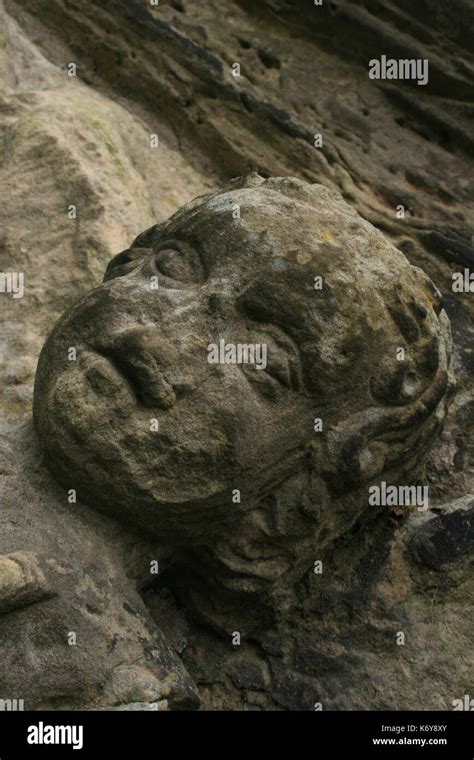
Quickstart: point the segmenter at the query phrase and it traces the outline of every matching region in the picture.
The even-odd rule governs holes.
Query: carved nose
[[[142,328],[127,331],[115,337],[109,346],[101,348],[100,352],[110,361],[128,384],[135,396],[138,403],[148,407],[170,408],[176,401],[179,394],[185,389],[186,385],[176,364],[177,355],[168,342],[154,330],[153,331]]]

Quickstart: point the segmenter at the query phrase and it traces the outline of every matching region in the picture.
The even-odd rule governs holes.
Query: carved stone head
[[[35,425],[48,462],[55,476],[88,504],[151,534],[185,546],[232,540],[253,520],[252,534],[264,545],[279,535],[337,536],[368,508],[367,499],[354,496],[375,481],[406,479],[415,472],[443,419],[449,379],[450,326],[432,281],[332,190],[292,178],[263,178],[252,174],[188,204],[168,220],[145,231],[109,264],[102,284],[80,299],[58,322],[43,348],[37,372],[34,402]],[[286,489],[286,497],[273,515],[271,500]]]

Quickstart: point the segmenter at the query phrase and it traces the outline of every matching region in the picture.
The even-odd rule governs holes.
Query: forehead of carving
[[[188,204],[167,222],[137,238],[133,246],[149,246],[155,250],[169,241],[184,241],[199,249],[210,270],[220,262],[247,267],[251,257],[253,267],[271,262],[274,269],[284,268],[288,262],[298,267],[318,267],[314,274],[323,274],[328,265],[333,271],[336,265],[342,268],[353,268],[378,251],[386,251],[389,247],[381,235],[362,219],[337,196],[321,186],[305,185],[304,191],[298,185],[296,194],[289,193],[283,180],[281,186],[264,182],[261,186],[234,189],[209,195]]]

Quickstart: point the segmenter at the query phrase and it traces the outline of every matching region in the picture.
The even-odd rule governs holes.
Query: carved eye
[[[189,247],[166,245],[154,256],[154,265],[158,273],[180,282],[188,283],[203,281],[205,274],[200,258],[197,253]]]
[[[268,330],[273,334],[264,335],[260,334],[257,342],[266,346],[265,367],[260,368],[250,364],[242,367],[244,373],[251,382],[255,383],[262,394],[270,398],[275,398],[277,386],[282,386],[287,389],[297,391],[301,389],[301,371],[298,352],[290,340],[275,326],[269,326]]]
[[[139,247],[132,247],[115,256],[109,263],[104,274],[104,281],[114,279],[128,274],[134,270],[146,257],[150,253],[150,249]]]
[[[262,395],[272,400],[276,400],[279,386],[292,390],[291,372],[289,362],[287,358],[283,356],[276,357],[274,351],[272,356],[269,361],[265,369],[259,369],[253,365],[247,365],[242,367],[243,372],[247,378]]]

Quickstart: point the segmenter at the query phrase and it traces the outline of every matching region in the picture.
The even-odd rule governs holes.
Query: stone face
[[[375,508],[368,506],[368,486],[381,481],[410,482],[419,477],[424,458],[443,422],[451,384],[449,323],[434,285],[334,192],[293,178],[264,179],[255,174],[238,179],[219,192],[198,198],[165,222],[146,231],[108,265],[104,282],[62,316],[46,343],[38,365],[34,406],[35,425],[48,466],[65,489],[74,488],[81,500],[148,537],[154,537],[170,549],[168,569],[174,590],[191,615],[221,633],[273,639],[272,646],[282,651],[298,598],[298,588],[314,561],[360,522],[369,530]],[[223,339],[232,345],[266,345],[266,367],[235,363],[210,364],[208,349]],[[276,660],[274,666],[288,689],[293,689],[287,663]],[[323,420],[323,430],[314,433],[314,416]],[[294,710],[304,697],[288,704]]]
[[[237,523],[291,475],[305,478],[309,497],[311,478],[332,494],[343,494],[389,473],[395,480],[422,461],[422,453],[442,423],[448,386],[451,345],[449,323],[434,285],[336,194],[324,187],[289,178],[263,179],[255,175],[235,181],[222,191],[196,199],[165,222],[146,231],[108,265],[104,284],[90,292],[59,320],[39,357],[33,417],[43,450],[56,477],[83,500],[154,535],[184,544],[227,534],[229,523]],[[224,340],[232,345],[265,345],[267,353],[266,368],[254,363],[210,364],[209,347]],[[340,511],[336,532],[350,526],[363,508],[350,504]],[[275,531],[287,536],[291,519],[277,506]],[[324,525],[334,523],[330,495],[317,521]],[[313,417],[323,418],[323,432],[314,434]],[[231,501],[234,489],[240,491],[240,504]],[[407,357],[396,356],[401,346]]]

